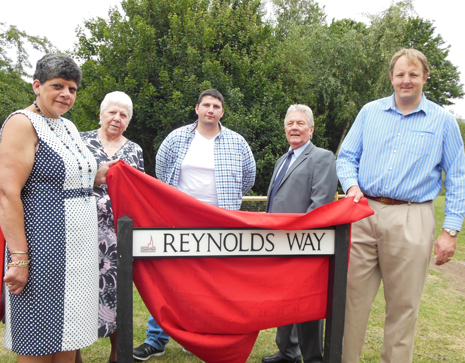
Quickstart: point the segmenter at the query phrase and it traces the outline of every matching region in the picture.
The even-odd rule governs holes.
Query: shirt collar
[[[396,107],[395,102],[395,91],[391,96],[387,98],[387,101],[384,109],[385,111],[392,110],[398,113],[403,113]],[[427,114],[427,104],[425,95],[422,92],[422,98],[420,102],[415,110],[409,113],[410,114],[416,113],[421,111]]]
[[[193,134],[196,128],[197,128],[198,122],[198,118],[194,123],[190,125],[189,132]],[[220,132],[215,136],[215,140],[216,138],[220,138],[222,137],[223,129],[224,129],[220,121],[219,120]]]
[[[310,143],[310,140],[308,140],[307,143],[306,143],[300,147],[296,149],[294,149],[294,154],[295,158],[298,158],[305,149]],[[288,152],[292,150],[292,149],[290,146]]]

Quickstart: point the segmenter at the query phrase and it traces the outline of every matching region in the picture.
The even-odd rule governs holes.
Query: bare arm
[[[38,143],[37,133],[27,117],[17,113],[9,119],[2,131],[0,147],[0,224],[6,240],[9,251],[28,251],[24,225],[24,212],[22,203],[20,198],[21,192],[31,172],[35,157],[35,149]],[[23,290],[29,275],[29,267],[10,267],[3,279],[13,294],[18,294]],[[11,258],[13,262],[29,259],[27,254],[12,254]]]

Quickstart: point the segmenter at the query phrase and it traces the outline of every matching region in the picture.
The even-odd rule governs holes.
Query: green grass
[[[442,225],[444,220],[445,200],[445,195],[441,195],[436,198],[434,205],[435,209],[436,221],[435,232],[436,238],[442,231]],[[465,229],[463,232],[458,234],[457,241],[457,249],[454,256],[454,260],[465,261]]]
[[[454,288],[440,269],[431,269],[424,292],[417,327],[413,362],[417,363],[444,362],[454,362],[461,363],[465,362],[465,297],[464,293]],[[385,306],[382,287],[374,302],[366,337],[361,362],[378,362],[382,343]],[[259,363],[264,355],[272,354],[277,351],[275,340],[276,329],[268,329],[260,333],[253,350],[247,362],[252,363]],[[148,315],[149,315],[136,289],[134,287],[134,347],[144,342]],[[146,362],[202,362],[194,356],[183,353],[180,345],[172,340],[166,347],[166,353],[163,357],[152,358]],[[82,350],[83,362],[106,362],[109,354],[109,339],[100,339],[95,344]],[[440,196],[435,200],[436,220],[436,235],[440,234],[444,215],[444,196]],[[465,232],[459,234],[457,251],[455,255],[455,261],[465,261]],[[15,356],[0,344],[0,363],[12,362],[16,361]],[[0,340],[3,340],[3,333],[4,327],[0,323]]]

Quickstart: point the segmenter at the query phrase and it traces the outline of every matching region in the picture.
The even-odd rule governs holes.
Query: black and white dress
[[[23,291],[18,295],[6,293],[6,319],[4,339],[6,348],[11,350],[17,354],[39,356],[79,349],[90,345],[97,340],[98,302],[98,262],[97,217],[95,199],[91,194],[91,190],[97,169],[96,161],[90,152],[83,144],[73,123],[65,119],[45,119],[41,116],[27,110],[16,111],[29,118],[37,133],[38,145],[32,170],[21,194],[24,209],[25,229],[30,258],[29,279]],[[11,262],[7,247],[6,262]]]
[[[108,188],[106,184],[94,188],[94,194],[97,203],[98,221],[99,259],[99,309],[98,336],[102,338],[107,337],[111,334],[116,331],[116,304],[117,252],[117,244],[112,207],[108,192]],[[143,151],[139,145],[129,140],[127,140],[113,156],[109,157],[105,152],[104,147],[99,138],[97,130],[81,133],[82,139],[94,156],[99,167],[103,164],[115,159],[119,159],[124,161],[133,167],[144,172]]]

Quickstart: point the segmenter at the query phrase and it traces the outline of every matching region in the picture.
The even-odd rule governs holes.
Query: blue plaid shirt
[[[256,172],[256,167],[254,158],[251,150],[244,138],[237,133],[221,125],[220,122],[221,132],[215,137],[214,152],[214,161],[216,185],[219,207],[232,210],[239,210],[242,202],[242,196],[246,194],[254,184]],[[198,121],[194,123],[179,128],[170,133],[165,139],[158,150],[156,158],[156,175],[158,179],[172,186],[177,187],[182,162],[187,153],[195,134]]]
[[[444,227],[460,231],[465,213],[465,163],[464,146],[456,120],[450,112],[423,97],[416,110],[404,116],[395,105],[394,95],[391,96],[369,103],[362,108],[342,145],[337,161],[337,173],[345,193],[351,186],[358,185],[364,194],[375,197],[383,197],[419,203],[435,199],[442,190],[442,172],[445,172],[446,199]]]

